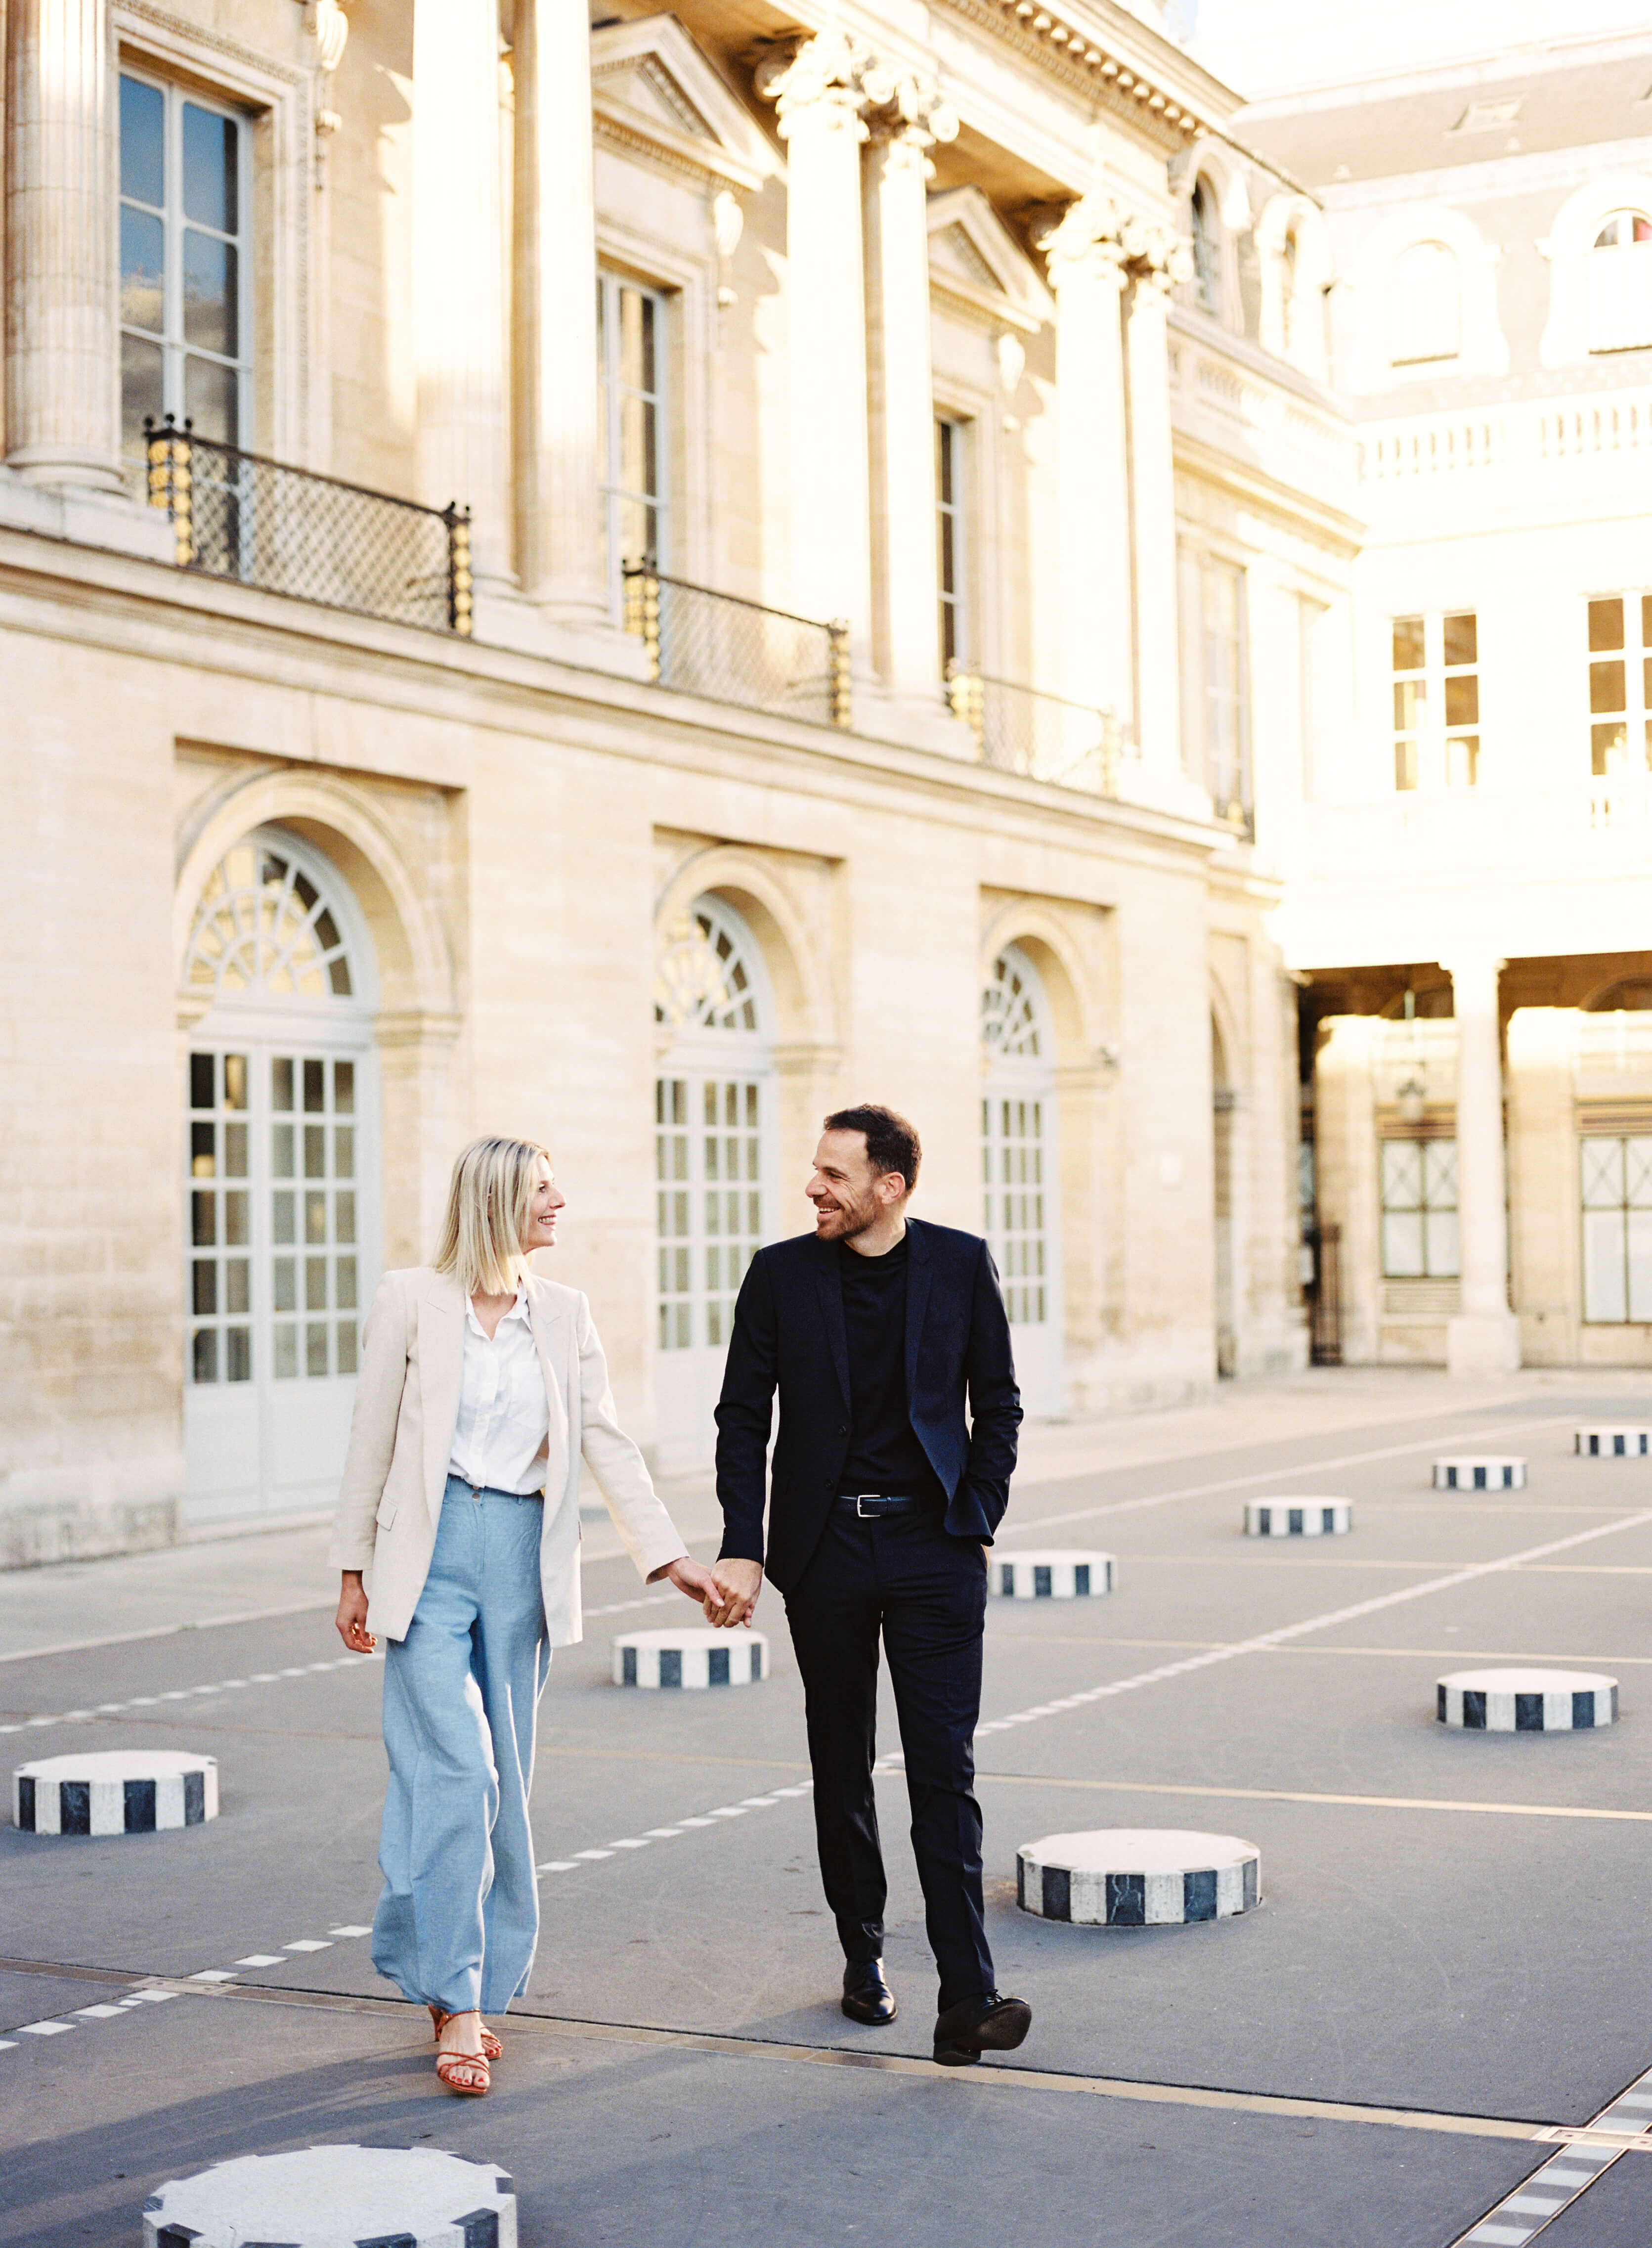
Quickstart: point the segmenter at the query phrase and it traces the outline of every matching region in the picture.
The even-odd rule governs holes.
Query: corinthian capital
[[[780,137],[788,139],[800,114],[824,113],[834,124],[852,129],[857,139],[866,139],[865,111],[887,99],[890,82],[868,49],[840,28],[832,27],[792,48],[771,54],[758,65],[754,78],[758,97],[776,102]]]
[[[959,120],[935,81],[915,75],[896,75],[874,68],[866,80],[868,99],[872,106],[872,128],[874,137],[905,143],[920,152],[957,137]],[[879,90],[886,88],[885,98],[879,101]]]
[[[1191,278],[1191,248],[1169,228],[1141,216],[1102,190],[1082,196],[1034,238],[1048,261],[1052,283],[1058,288],[1074,271],[1114,279],[1121,287],[1130,278],[1168,290]]]

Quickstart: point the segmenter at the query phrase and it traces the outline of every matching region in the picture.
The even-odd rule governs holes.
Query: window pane
[[[297,1378],[297,1354],[296,1326],[291,1322],[282,1322],[275,1326],[273,1333],[273,1370],[276,1379]]]
[[[210,1177],[216,1175],[216,1148],[215,1127],[209,1122],[195,1122],[191,1125],[191,1167],[193,1175],[197,1177]]]
[[[273,1308],[278,1312],[290,1312],[296,1309],[296,1260],[291,1257],[278,1257],[272,1260]]]
[[[121,339],[122,451],[127,458],[141,459],[147,445],[145,420],[160,421],[165,409],[161,346],[124,333]]]
[[[306,1059],[303,1065],[304,1107],[307,1113],[318,1114],[325,1112],[325,1064],[318,1059]]]
[[[239,443],[238,381],[235,370],[191,355],[185,360],[184,385],[184,412],[193,421],[196,433],[207,440],[234,446]]]
[[[188,102],[183,105],[182,157],[184,210],[186,217],[225,233],[238,232],[236,166],[238,128],[235,121]]]
[[[247,1085],[247,1057],[243,1054],[227,1054],[223,1060],[224,1092],[224,1106],[231,1110],[244,1111],[248,1105]]]
[[[353,1244],[355,1240],[355,1197],[353,1192],[340,1189],[335,1196],[334,1210],[334,1241],[339,1244]]]
[[[304,1175],[311,1180],[327,1176],[326,1154],[326,1127],[322,1125],[306,1125],[304,1128]]]
[[[1422,1277],[1424,1272],[1422,1214],[1416,1211],[1385,1211],[1382,1220],[1383,1273],[1394,1277]]]
[[[619,304],[618,371],[620,381],[630,387],[652,392],[656,387],[655,378],[655,305],[653,300],[634,289],[621,286],[617,292]]]
[[[1641,609],[1642,618],[1642,641],[1644,648],[1652,648],[1652,593],[1642,597]]]
[[[305,1259],[305,1309],[309,1311],[325,1311],[327,1307],[327,1259],[324,1257],[310,1257]]]
[[[295,1239],[295,1197],[291,1191],[277,1191],[272,1196],[272,1238],[278,1244],[292,1244]]]
[[[216,1197],[211,1191],[195,1191],[191,1196],[192,1209],[192,1237],[195,1246],[210,1246],[216,1239]]]
[[[1588,643],[1591,652],[1621,649],[1624,645],[1624,604],[1621,599],[1592,600],[1588,605]]]
[[[1620,1207],[1624,1200],[1624,1142],[1613,1137],[1589,1137],[1581,1141],[1581,1170],[1582,1200],[1585,1208]]]
[[[1631,1321],[1652,1321],[1652,1211],[1634,1209],[1626,1217],[1628,1283],[1627,1316]]]
[[[1590,708],[1592,712],[1601,713],[1623,711],[1627,705],[1627,672],[1623,660],[1594,661],[1589,666]]]
[[[225,1309],[228,1313],[244,1315],[250,1311],[250,1264],[246,1258],[233,1258],[226,1261],[224,1272],[225,1288]]]
[[[213,1316],[217,1311],[216,1261],[209,1258],[195,1260],[193,1267],[192,1309],[199,1316]]]
[[[1586,1322],[1622,1323],[1628,1316],[1625,1260],[1624,1217],[1620,1210],[1585,1210],[1583,1223],[1584,1312]]]
[[[238,352],[237,262],[236,248],[193,229],[185,229],[183,250],[183,331],[186,341],[205,350],[232,357]]]
[[[1625,721],[1619,720],[1594,724],[1591,730],[1592,771],[1597,778],[1622,769],[1627,759],[1628,745],[1628,726]]]
[[[226,1244],[235,1246],[249,1245],[249,1195],[244,1191],[229,1191],[224,1197],[224,1237]]]
[[[1422,1142],[1389,1140],[1381,1142],[1381,1191],[1384,1208],[1415,1208],[1422,1203]]]
[[[164,238],[162,220],[159,216],[122,206],[120,227],[120,321],[127,326],[143,329],[157,336],[164,332]]]
[[[291,1112],[294,1106],[294,1066],[291,1058],[278,1058],[271,1062],[271,1106],[278,1111]]]
[[[1393,670],[1400,672],[1421,669],[1424,663],[1424,620],[1420,618],[1395,619],[1392,628]]]
[[[209,1110],[215,1106],[214,1075],[214,1057],[209,1053],[192,1053],[189,1059],[190,1079],[190,1104],[192,1108]]]
[[[357,1326],[353,1320],[346,1319],[339,1322],[337,1329],[336,1347],[337,1359],[336,1370],[339,1375],[354,1374],[357,1371]]]
[[[1424,680],[1396,680],[1393,688],[1395,730],[1400,734],[1417,731],[1426,721],[1427,690]]]
[[[326,1199],[325,1192],[310,1192],[305,1196],[305,1238],[307,1244],[320,1244],[326,1241]]]
[[[328,1372],[328,1329],[326,1321],[308,1322],[305,1330],[305,1373],[311,1378],[325,1378]]]
[[[1459,1277],[1457,1213],[1451,1210],[1438,1211],[1430,1210],[1423,1219],[1425,1237],[1424,1270],[1429,1277],[1444,1278]]]
[[[230,1177],[244,1178],[248,1174],[248,1141],[249,1127],[245,1123],[230,1122],[224,1127],[225,1158],[225,1175]]]
[[[1476,613],[1463,613],[1446,616],[1443,620],[1443,659],[1447,667],[1474,664],[1477,661],[1477,634]]]
[[[217,1380],[217,1351],[216,1333],[209,1328],[196,1332],[193,1340],[192,1360],[192,1378],[195,1384],[212,1383]]]
[[[354,1134],[353,1128],[346,1126],[337,1126],[334,1133],[335,1152],[334,1175],[339,1178],[348,1178],[353,1176],[353,1150]]]
[[[334,1111],[340,1115],[353,1114],[354,1102],[353,1062],[341,1060],[334,1063]]]
[[[1470,675],[1448,676],[1445,681],[1445,719],[1448,726],[1472,726],[1478,723],[1477,677]]]
[[[350,1256],[338,1258],[335,1266],[335,1299],[339,1309],[354,1309],[357,1305],[357,1266],[355,1258]]]
[[[1423,1157],[1422,1169],[1423,1197],[1430,1208],[1455,1208],[1457,1200],[1457,1146],[1454,1138],[1422,1142]]]
[[[246,1381],[251,1379],[251,1358],[250,1330],[245,1327],[231,1327],[227,1330],[225,1336],[226,1379],[230,1381]]]
[[[158,208],[163,202],[163,157],[164,98],[160,89],[122,75],[120,95],[120,194]]]

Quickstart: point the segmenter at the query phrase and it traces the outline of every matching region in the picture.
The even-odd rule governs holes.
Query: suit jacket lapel
[[[527,1284],[530,1321],[546,1388],[549,1429],[546,1486],[547,1501],[559,1488],[556,1478],[566,1474],[570,1459],[569,1383],[578,1381],[578,1369],[568,1320],[549,1292],[535,1286],[531,1274]]]
[[[905,1354],[908,1402],[915,1396],[919,1350],[933,1272],[926,1230],[922,1221],[908,1221],[908,1260]]]
[[[816,1278],[827,1340],[846,1407],[852,1405],[846,1325],[843,1306],[840,1252],[835,1243],[822,1244],[817,1260]]]
[[[421,1412],[424,1439],[424,1462],[427,1502],[433,1524],[439,1519],[462,1389],[466,1303],[463,1288],[450,1275],[436,1274],[419,1295],[417,1311]]]

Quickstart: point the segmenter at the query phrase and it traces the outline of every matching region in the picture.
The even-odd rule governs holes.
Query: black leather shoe
[[[882,2026],[895,2020],[898,2012],[896,2001],[885,1977],[881,1958],[866,1962],[851,1962],[845,1967],[841,2010],[847,2018],[867,2025]]]
[[[984,2051],[1008,2051],[1021,2046],[1030,2030],[1032,2012],[1027,2003],[1015,1997],[1004,1998],[995,1991],[956,2004],[937,2016],[935,2032],[933,2060],[944,2066],[963,2066],[977,2063]]]

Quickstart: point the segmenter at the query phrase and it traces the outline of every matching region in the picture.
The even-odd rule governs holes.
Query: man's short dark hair
[[[903,1116],[881,1104],[865,1103],[837,1111],[826,1117],[824,1126],[826,1130],[857,1132],[864,1134],[869,1164],[875,1174],[901,1173],[908,1194],[915,1188],[922,1158],[921,1142],[915,1127]]]

